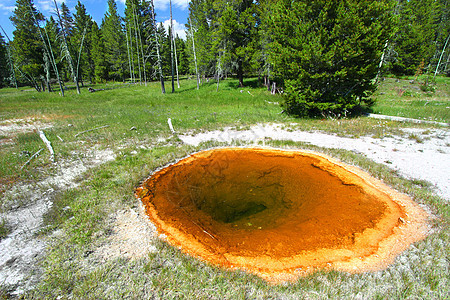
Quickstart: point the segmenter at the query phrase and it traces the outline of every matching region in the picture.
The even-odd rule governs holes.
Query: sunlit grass
[[[360,167],[397,189],[412,196],[415,201],[430,208],[436,218],[431,224],[433,232],[428,238],[416,244],[399,256],[394,264],[384,271],[356,275],[339,272],[320,271],[290,284],[273,286],[256,277],[240,271],[226,271],[204,263],[189,256],[161,241],[156,242],[157,252],[136,260],[121,258],[102,261],[90,254],[104,243],[113,230],[112,215],[119,210],[137,209],[138,204],[133,194],[134,188],[154,170],[196,151],[225,144],[206,142],[197,147],[182,145],[171,133],[167,123],[170,117],[177,134],[220,129],[227,126],[243,130],[254,124],[267,122],[282,123],[286,130],[323,131],[349,137],[371,136],[377,138],[403,134],[402,129],[407,126],[426,128],[432,125],[416,125],[366,118],[334,120],[328,119],[295,119],[280,113],[282,109],[274,103],[282,101],[280,96],[272,96],[263,88],[257,87],[255,80],[249,80],[250,87],[238,88],[236,79],[223,82],[217,94],[215,83],[205,84],[197,92],[195,82],[185,80],[177,93],[161,95],[159,83],[141,85],[105,84],[94,88],[103,90],[91,94],[84,88],[79,96],[70,86],[64,98],[56,93],[38,93],[28,88],[0,90],[0,121],[32,118],[53,126],[43,130],[54,147],[57,161],[76,160],[76,155],[95,147],[113,150],[117,156],[115,160],[89,170],[79,178],[80,187],[57,193],[53,200],[53,205],[45,218],[45,225],[39,236],[49,241],[49,247],[42,264],[44,272],[39,285],[24,298],[122,299],[127,298],[142,299],[153,298],[244,299],[353,298],[375,299],[416,297],[431,299],[445,298],[449,291],[448,256],[449,230],[449,209],[444,200],[434,195],[427,182],[404,179],[395,171],[350,151],[319,148],[307,144],[288,141],[266,140],[264,145],[318,150]],[[448,86],[449,80],[440,77],[435,95],[399,96],[397,90],[410,82],[396,83],[394,79],[388,79],[377,94],[378,102],[374,109],[379,113],[422,118],[448,122]],[[36,132],[32,130],[13,135],[12,142],[0,145],[0,178],[6,182],[25,182],[51,175],[51,164],[47,150],[20,171],[30,155],[45,147]],[[106,127],[75,136],[81,132],[108,125]],[[420,142],[415,136],[405,135],[413,141]],[[0,233],[7,226],[0,221]],[[246,145],[244,140],[237,145]],[[0,289],[0,298],[5,293]],[[2,140],[11,138],[3,135]]]

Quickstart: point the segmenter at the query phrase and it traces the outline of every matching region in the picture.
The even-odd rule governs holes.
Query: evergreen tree
[[[125,15],[125,22],[126,38],[129,67],[132,79],[138,77],[142,80],[147,81],[147,72],[151,67],[151,61],[153,61],[150,57],[154,39],[151,24],[153,23],[150,5],[147,1],[127,0],[126,2]]]
[[[368,97],[375,88],[373,81],[377,73],[379,60],[386,41],[390,36],[392,29],[392,1],[347,0],[333,1],[320,0],[310,1],[293,1],[284,0],[271,3],[274,12],[266,16],[273,40],[271,44],[270,59],[276,73],[284,79],[285,91],[285,110],[289,113],[300,116],[344,116],[353,111],[363,102],[369,105],[373,103]]]
[[[76,59],[76,63],[78,67],[79,77],[80,81],[81,81],[83,85],[84,79],[88,79],[90,82],[94,82],[95,72],[95,68],[92,56],[92,44],[93,40],[92,35],[92,28],[93,22],[92,17],[88,14],[84,5],[79,1],[75,7],[76,11],[74,15],[73,38],[72,36],[73,45],[78,45],[78,52],[82,45],[82,51],[78,53]]]
[[[125,80],[127,69],[126,46],[125,34],[122,25],[122,20],[117,11],[117,6],[114,0],[108,0],[108,9],[102,22],[101,29],[106,52],[106,59],[108,63],[108,79],[119,80]]]
[[[436,57],[438,62],[435,68],[435,74],[442,72],[447,74],[447,76],[450,76],[450,70],[449,66],[450,60],[450,0],[439,0],[437,6],[438,16],[437,20],[436,49],[437,49],[435,57]]]
[[[108,78],[108,66],[105,45],[103,38],[102,33],[98,26],[95,20],[92,24],[92,58],[94,66],[94,81],[98,83],[106,81]]]
[[[44,20],[43,15],[37,11],[32,0],[17,0],[16,6],[10,19],[15,27],[13,32],[14,38],[11,44],[14,53],[15,62],[18,67],[20,75],[29,81],[34,86],[36,90],[41,91],[41,89],[38,83],[43,73],[43,63],[44,65],[43,55],[44,51],[42,42],[39,33],[40,27],[36,23],[35,19],[39,22]]]
[[[70,44],[70,41],[73,35],[74,25],[74,21],[70,11],[65,2],[61,2],[60,12],[61,16],[64,30],[63,31],[65,34]]]
[[[216,10],[221,12],[213,33],[216,39],[216,45],[214,48],[218,51],[224,53],[224,57],[228,59],[234,70],[237,74],[240,86],[244,85],[243,81],[244,69],[250,67],[253,56],[257,30],[256,8],[255,4],[252,0],[236,1],[238,0],[230,1],[221,0],[214,3]]]
[[[193,45],[192,40],[194,38],[196,54],[198,71],[203,77],[213,75],[215,72],[216,60],[217,52],[213,45],[214,42],[213,35],[214,28],[219,25],[217,21],[219,17],[219,13],[215,8],[213,0],[192,0],[189,4],[189,19],[186,25],[189,33],[188,40],[189,45]],[[192,60],[191,73],[195,73],[194,59]],[[189,48],[192,54],[193,49]]]
[[[175,39],[177,51],[177,56],[179,67],[179,72],[181,75],[185,75],[189,74],[189,59],[188,55],[186,42],[177,35]]]
[[[434,0],[401,0],[399,3],[399,29],[395,37],[394,48],[396,55],[392,64],[392,72],[396,75],[412,75],[423,72],[426,67],[427,69],[436,50],[435,45],[437,13],[437,2]]]
[[[162,21],[158,26],[158,34],[160,46],[160,52],[162,63],[162,67],[164,76],[169,76],[171,73],[171,67],[170,46],[170,37],[168,33],[166,31],[164,27]]]
[[[0,88],[2,88],[8,86],[9,71],[8,62],[7,51],[6,44],[3,37],[0,32]]]

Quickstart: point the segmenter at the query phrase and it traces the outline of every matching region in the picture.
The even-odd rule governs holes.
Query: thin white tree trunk
[[[200,81],[198,70],[197,63],[196,50],[195,45],[195,41],[194,32],[192,28],[192,23],[190,19],[189,18],[190,24],[190,28],[192,39],[193,51],[194,59],[195,69],[197,80],[197,90],[199,90],[199,79]]]
[[[143,73],[145,86],[147,86],[146,68],[145,63],[145,59],[142,40],[141,34],[141,30],[138,22],[137,26],[138,30],[139,42],[141,54],[142,61]]]
[[[80,94],[80,89],[77,75],[72,57],[70,53],[65,33],[65,29],[63,25],[62,19],[60,15],[56,0],[52,0],[54,1],[55,8],[62,32],[63,48],[68,61],[76,88],[78,94]]]
[[[169,32],[169,36],[171,47],[171,77],[172,89],[172,93],[176,92],[175,91],[174,84],[174,47],[173,30],[172,11],[172,2],[171,0],[169,1],[170,9],[170,23],[171,23]]]
[[[388,46],[388,41],[386,41],[380,60],[379,66],[378,67],[378,71],[375,79],[375,83],[376,83],[380,80],[379,79],[381,73],[381,69],[383,65],[386,51]]]
[[[54,56],[50,41],[48,34],[44,26],[44,31],[46,35],[48,43],[48,45],[46,42],[42,34],[41,29],[39,25],[35,15],[31,7],[30,6],[30,10],[37,27],[39,28],[39,34],[44,45],[44,48],[48,55],[51,60],[51,63],[57,77],[58,82],[60,88],[61,96],[64,97],[64,91],[57,66]]]
[[[138,35],[137,20],[136,11],[134,3],[133,4],[133,17],[135,33],[137,58],[138,64],[139,78],[139,82],[141,85],[142,81],[142,75],[141,68],[140,53]]]
[[[131,60],[130,47],[129,43],[128,30],[129,24],[124,25],[126,26],[125,31],[126,35],[127,53],[129,62],[130,76],[131,81],[134,83],[133,76]]]
[[[152,13],[152,18],[153,26],[155,34],[155,39],[157,54],[157,62],[160,76],[161,88],[162,93],[165,94],[164,78],[163,76],[162,67],[162,63],[161,59],[160,52],[159,38],[157,29],[155,16],[154,5],[153,0],[150,0],[151,9]]]
[[[81,58],[82,48],[83,50],[84,41],[88,24],[86,22],[85,27],[83,31],[83,34],[81,42],[80,47],[78,54],[78,58],[76,70],[76,73],[77,81],[80,77],[79,76],[79,66]],[[84,83],[81,84],[84,86]]]
[[[173,25],[172,11],[171,0],[170,3],[170,15],[171,25],[172,39],[174,54],[175,61],[176,75],[177,83],[177,87],[180,88],[179,75],[178,66],[177,53],[176,46],[176,42],[174,34]]]
[[[450,38],[450,35],[449,35],[446,41],[440,56],[433,78],[435,78],[437,74],[439,67],[440,63],[445,52],[445,50],[447,46],[448,42]]]

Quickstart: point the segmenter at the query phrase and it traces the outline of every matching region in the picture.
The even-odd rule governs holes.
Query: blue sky
[[[175,30],[179,36],[183,38],[185,37],[184,26],[187,20],[188,14],[188,0],[172,0],[172,5],[174,24]],[[0,0],[0,24],[12,40],[13,36],[12,33],[14,28],[9,18],[12,14],[15,6],[16,0]],[[86,7],[87,11],[99,25],[107,10],[107,0],[80,0]],[[165,22],[166,29],[169,22],[170,17],[169,4],[169,0],[154,0],[154,3],[158,22]],[[34,0],[34,3],[38,10],[48,17],[54,12],[53,0]],[[58,5],[64,1],[73,14],[78,0],[57,0]],[[119,13],[122,17],[125,6],[125,0],[116,0]],[[4,36],[3,32],[0,33]]]

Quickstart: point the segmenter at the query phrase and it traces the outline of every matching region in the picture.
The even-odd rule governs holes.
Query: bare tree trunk
[[[180,88],[179,75],[178,68],[177,53],[176,46],[176,42],[175,37],[173,33],[174,32],[173,28],[173,24],[172,11],[171,0],[170,2],[170,16],[171,24],[172,40],[174,53],[175,61],[176,75],[177,83],[177,87]]]
[[[60,15],[56,0],[52,0],[54,1],[55,8],[60,25],[62,31],[63,49],[65,52],[73,78],[73,80],[76,86],[77,93],[80,94],[80,89],[78,80],[77,75],[72,57],[70,53],[65,33],[65,29]]]
[[[161,88],[162,93],[165,94],[164,77],[163,78],[162,67],[162,62],[160,54],[160,51],[159,38],[156,23],[155,16],[154,5],[153,0],[150,0],[152,14],[154,33],[155,31],[155,38],[157,54],[157,62],[160,76]]]
[[[78,82],[80,78],[79,73],[79,66],[81,58],[82,48],[83,50],[84,41],[88,24],[86,22],[85,27],[83,33],[82,40],[80,46],[80,48],[78,54],[78,58],[76,70],[76,76]],[[83,86],[83,83],[82,84]]]
[[[133,4],[133,17],[135,33],[136,44],[137,56],[138,65],[139,77],[139,82],[141,85],[142,81],[142,75],[141,68],[140,53],[138,35],[137,20],[136,11],[134,3]]]
[[[46,51],[49,58],[51,57],[51,62],[54,70],[56,74],[57,78],[60,88],[61,96],[64,97],[64,89],[63,89],[56,62],[50,42],[47,31],[46,30],[44,26],[44,31],[46,35],[48,43],[48,45],[46,42],[42,34],[41,29],[34,13],[31,7],[30,6],[30,10],[37,27],[39,28],[39,34],[44,46],[45,51]]]
[[[145,86],[147,86],[147,79],[146,72],[145,59],[142,40],[141,34],[141,30],[138,23],[137,27],[138,27],[139,44],[140,46],[141,55],[142,59],[143,73]]]
[[[219,56],[217,68],[217,85],[216,92],[220,91],[219,90],[220,76],[221,78],[222,72],[221,60],[221,56],[219,53]]]
[[[436,76],[439,68],[440,63],[445,52],[445,50],[447,46],[447,44],[450,38],[450,35],[449,35],[446,41],[440,56],[436,69],[434,75],[433,80]]]
[[[448,69],[448,65],[450,62],[450,52],[448,56],[447,55],[447,60],[444,68],[444,72],[446,72]]]
[[[130,75],[131,81],[134,82],[133,77],[132,67],[131,60],[130,48],[128,34],[128,30],[129,24],[127,24],[125,28],[126,36],[127,51],[129,63]]]
[[[51,92],[50,81],[51,77],[50,75],[50,71],[49,58],[45,50],[43,55],[44,61],[44,68],[46,75],[45,84],[46,82],[47,92],[49,93]]]
[[[171,22],[169,34],[169,38],[171,42],[171,77],[172,89],[172,93],[176,92],[175,91],[174,82],[174,53],[173,48],[174,50],[173,41],[174,43],[173,36],[173,30],[172,11],[172,2],[171,0],[169,1],[170,5],[170,22]]]
[[[375,79],[375,83],[378,83],[381,72],[381,69],[383,65],[386,51],[388,46],[388,41],[386,41],[380,60],[379,66],[378,67],[378,71]]]
[[[197,90],[199,90],[199,83],[200,79],[197,64],[197,59],[196,54],[195,41],[194,32],[192,28],[192,23],[190,19],[189,18],[190,24],[190,28],[192,39],[193,50],[194,58],[195,69],[196,73],[197,81]]]

